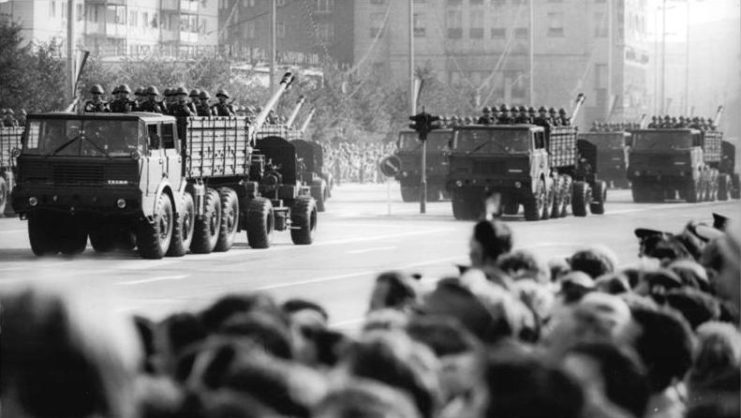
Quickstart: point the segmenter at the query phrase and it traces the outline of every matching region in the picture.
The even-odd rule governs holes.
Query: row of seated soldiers
[[[135,100],[130,99],[132,92],[128,85],[122,84],[114,89],[113,94],[116,98],[110,102],[103,100],[104,89],[99,85],[94,85],[90,91],[92,99],[87,101],[84,106],[84,112],[108,112],[125,113],[136,111],[167,114],[178,117],[199,116],[232,116],[236,115],[234,107],[227,101],[230,97],[226,90],[220,89],[216,94],[218,102],[214,104],[209,103],[211,96],[207,91],[194,89],[189,92],[182,86],[172,89],[165,90],[164,100],[159,101],[160,91],[154,86],[138,88],[134,93]]]
[[[653,115],[651,121],[648,125],[648,128],[653,129],[677,129],[690,128],[705,131],[715,131],[716,127],[712,118],[681,116],[680,117],[665,115],[664,117]]]
[[[20,109],[17,115],[15,113],[12,109],[8,108],[0,109],[0,115],[2,115],[2,120],[0,126],[5,127],[21,127],[25,126],[26,122],[26,118],[27,114],[25,109]]]
[[[636,122],[608,122],[594,121],[590,130],[590,132],[622,132],[640,129],[640,123]]]
[[[472,116],[445,116],[441,117],[441,122],[444,127],[448,127],[471,125],[529,124],[544,126],[571,126],[571,119],[566,113],[565,109],[562,108],[557,111],[553,107],[547,108],[543,105],[537,110],[532,106],[526,107],[522,105],[509,107],[510,106],[504,105],[483,108],[482,115],[478,117]]]

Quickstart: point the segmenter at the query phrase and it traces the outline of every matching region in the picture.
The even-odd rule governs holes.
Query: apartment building
[[[74,2],[74,25],[77,43],[82,48],[102,56],[109,57],[161,55],[174,56],[189,56],[205,49],[215,50],[218,46],[218,0],[69,0]],[[30,42],[43,43],[56,41],[65,43],[68,25],[68,0],[10,0],[0,4],[0,16],[22,25],[24,38]]]

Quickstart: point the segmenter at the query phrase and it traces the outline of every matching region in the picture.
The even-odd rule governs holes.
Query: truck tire
[[[219,238],[219,234],[221,222],[221,199],[219,193],[214,189],[208,187],[204,199],[204,211],[203,215],[195,220],[194,227],[193,240],[191,244],[191,252],[195,254],[207,254],[213,251]]]
[[[315,199],[316,203],[317,210],[320,212],[325,212],[326,187],[327,189],[326,182],[322,179],[318,179],[313,181],[311,187],[311,196]]]
[[[734,173],[731,178],[731,184],[732,186],[731,190],[729,194],[732,199],[737,199],[741,198],[741,185],[740,178],[739,174]]]
[[[607,193],[607,184],[603,181],[595,181],[594,186],[592,190],[592,199],[589,205],[591,214],[598,214],[600,215],[605,213],[604,205],[606,201]]]
[[[291,236],[292,240],[295,245],[310,245],[313,241],[313,234],[316,228],[317,222],[317,211],[314,199],[307,197],[299,197],[294,203],[291,212]]]
[[[727,201],[729,197],[729,193],[730,179],[728,175],[724,174],[720,174],[718,178],[718,183],[717,196],[718,200],[723,201]]]
[[[541,180],[539,181],[534,194],[530,196],[526,196],[523,200],[524,216],[526,221],[535,221],[540,220],[543,213],[544,213],[547,196],[546,198],[547,192],[545,187],[545,183]]]
[[[221,187],[219,192],[221,203],[221,219],[218,239],[213,251],[218,252],[224,252],[229,250],[233,245],[239,224],[239,217],[240,215],[238,198],[236,193],[233,189],[226,187]]]
[[[517,215],[519,211],[520,204],[515,195],[509,196],[503,196],[504,201],[503,208],[503,213],[506,215]]]
[[[572,193],[573,181],[571,177],[567,176],[563,176],[562,192],[562,196],[561,209],[560,217],[567,217],[569,213],[569,208],[571,205]]]
[[[274,227],[274,216],[272,204],[270,200],[262,197],[256,197],[249,201],[246,218],[246,227],[247,239],[250,247],[257,249],[262,249],[269,248],[270,244],[270,237]]]
[[[38,210],[28,214],[28,231],[29,239],[32,251],[36,256],[55,255],[60,251],[58,237],[56,232],[59,224],[57,215],[47,211]]]
[[[453,191],[451,197],[452,209],[455,220],[468,220],[471,218],[469,204],[463,193],[458,191]]]
[[[554,179],[554,194],[550,211],[551,209],[550,218],[557,218],[561,216],[562,201],[564,197],[564,187],[565,179],[561,176],[559,176]]]
[[[81,253],[86,249],[88,237],[87,228],[85,222],[79,215],[63,215],[59,221],[60,226],[58,239],[60,252],[65,255],[76,255]]]
[[[182,213],[180,213],[174,225],[173,236],[170,246],[166,255],[172,257],[181,257],[185,255],[191,246],[194,232],[195,210],[193,197],[189,192],[185,192],[182,197]]]
[[[587,215],[587,205],[589,201],[589,189],[587,183],[583,181],[575,181],[573,184],[571,204],[574,216],[583,217]]]
[[[402,200],[405,202],[419,202],[420,188],[416,186],[401,186],[401,190]]]
[[[111,228],[106,224],[96,222],[89,232],[89,237],[91,245],[95,252],[105,253],[113,251],[116,247],[116,238]]]
[[[685,187],[685,200],[689,203],[696,203],[701,200],[702,196],[702,192],[700,184],[694,180],[690,180]]]
[[[551,219],[551,213],[552,209],[555,199],[556,191],[555,189],[556,185],[554,181],[549,189],[546,185],[546,198],[544,203],[543,208],[541,219],[546,220]]]
[[[4,217],[6,208],[8,205],[8,201],[10,193],[9,189],[8,184],[4,177],[0,175],[0,217]]]
[[[428,183],[427,190],[427,201],[430,202],[436,202],[440,201],[440,197],[441,191],[439,186],[433,185],[429,185]]]
[[[141,257],[147,259],[161,259],[169,249],[173,234],[174,226],[174,214],[173,205],[170,196],[163,192],[158,198],[154,214],[154,218],[152,223],[145,219],[140,221],[137,230],[136,238],[138,250]]]

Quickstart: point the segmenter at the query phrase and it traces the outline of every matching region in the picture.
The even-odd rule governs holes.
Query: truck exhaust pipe
[[[301,108],[305,101],[305,96],[301,95],[298,100],[296,105],[293,110],[286,123],[286,125],[289,129],[292,126]]]

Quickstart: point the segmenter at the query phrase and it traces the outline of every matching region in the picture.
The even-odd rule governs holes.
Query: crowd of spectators
[[[390,155],[395,151],[394,143],[370,142],[347,142],[346,141],[323,144],[325,169],[333,176],[335,184],[350,183],[378,183],[383,182],[384,178],[378,167],[378,162],[384,157]]]
[[[566,259],[543,261],[515,238],[507,224],[494,220],[476,222],[469,243],[470,265],[460,267],[460,275],[443,278],[425,290],[418,279],[403,272],[390,271],[377,276],[364,323],[356,333],[346,334],[333,329],[327,312],[317,303],[296,298],[279,303],[266,293],[227,294],[199,312],[176,312],[157,322],[141,317],[126,323],[106,320],[103,312],[81,315],[79,299],[43,288],[26,286],[0,296],[0,398],[3,416],[43,418],[93,417],[130,418],[238,418],[242,417],[393,418],[461,418],[738,417],[741,338],[738,327],[741,228],[691,222],[678,233],[637,229],[641,255],[640,267],[622,267],[608,247],[593,247],[578,251]]]

